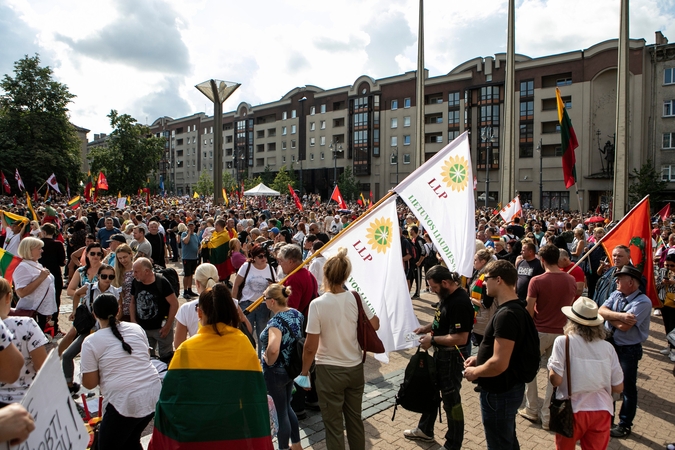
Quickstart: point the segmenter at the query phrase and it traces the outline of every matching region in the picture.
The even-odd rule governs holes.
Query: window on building
[[[210,145],[214,144],[213,143],[213,139],[211,137],[210,141]]]
[[[326,113],[326,104],[321,104],[320,107],[320,113],[322,114]]]
[[[675,68],[666,68],[664,71],[664,85],[673,84],[675,84]]]
[[[322,129],[322,130],[326,128],[326,122],[325,120],[321,120],[320,123],[320,129]]]
[[[287,135],[287,128],[288,127],[284,126],[282,128],[282,134],[283,136]]]
[[[293,119],[297,117],[296,115],[296,111],[294,108],[291,112],[291,118]]]
[[[403,126],[406,127],[410,127],[411,123],[411,119],[410,116],[407,116],[403,118]]]
[[[671,132],[669,133],[664,133],[663,136],[663,149],[671,149],[675,148],[675,133]]]
[[[310,137],[310,146],[315,146],[315,137]]]
[[[398,124],[398,119],[396,118],[391,118],[391,128],[393,129],[397,128]]]
[[[291,140],[291,148],[294,149],[296,148],[296,140]]]
[[[669,100],[664,102],[664,109],[663,116],[675,116],[675,100]]]
[[[450,142],[457,138],[459,136],[460,132],[458,131],[449,131],[448,134],[448,142]]]
[[[411,106],[411,98],[405,98],[403,104],[404,102],[404,108],[410,108]]]
[[[320,155],[321,160],[324,160],[325,156],[324,152],[321,152]]]
[[[403,156],[403,164],[410,164],[411,160],[411,156],[410,153],[404,153]]]
[[[394,147],[398,145],[398,140],[397,136],[391,136],[390,140],[390,144],[393,148]]]
[[[258,130],[256,134],[256,138],[264,138],[264,130]]]
[[[569,209],[569,191],[544,191],[542,194],[542,209],[560,209],[568,211]]]
[[[443,94],[441,93],[438,93],[434,94],[430,94],[426,96],[426,104],[442,104],[443,100]]]
[[[204,139],[204,145],[207,145],[207,139]]]
[[[520,119],[523,120],[531,120],[533,119],[534,109],[534,102],[535,101],[532,100],[528,101],[521,101],[520,104]]]
[[[325,146],[326,142],[326,137],[324,136],[320,136],[320,144],[321,146]]]
[[[314,159],[314,154],[312,153],[310,153],[310,160],[313,161]]]
[[[292,162],[295,162],[296,160],[296,156],[294,155],[292,155]]]
[[[291,134],[296,134],[296,129],[297,129],[296,125],[291,125]]]
[[[310,109],[310,115],[315,115],[316,106],[315,108],[315,106],[311,106]]]
[[[207,153],[205,150],[203,153],[203,157],[206,158],[207,154]]]
[[[404,135],[403,138],[403,145],[410,145],[411,143],[411,136],[409,135]]]
[[[315,131],[315,122],[310,122],[310,131]]]
[[[520,97],[532,97],[534,94],[534,80],[525,80],[520,82]]]
[[[662,180],[665,181],[675,181],[675,165],[666,165],[662,166]]]
[[[448,111],[448,124],[459,125],[460,121],[460,111],[458,110],[450,110],[452,111]]]
[[[282,150],[286,150],[287,148],[287,143],[286,141],[282,141],[281,144],[281,148]]]
[[[286,156],[282,156],[282,162],[285,163],[286,163]]]
[[[449,107],[453,107],[460,106],[460,92],[458,91],[456,92],[450,92],[449,94],[448,101],[448,105]]]
[[[398,108],[398,100],[392,100],[391,103],[391,110],[397,110]]]
[[[282,120],[287,120],[287,112],[285,111],[283,112],[282,113]]]

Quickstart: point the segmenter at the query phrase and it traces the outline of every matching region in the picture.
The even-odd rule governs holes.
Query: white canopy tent
[[[244,196],[280,196],[280,193],[268,187],[262,183],[244,192]]]

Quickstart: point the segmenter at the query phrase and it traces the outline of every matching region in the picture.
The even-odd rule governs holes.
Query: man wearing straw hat
[[[600,308],[599,313],[606,319],[605,328],[611,336],[609,339],[616,351],[624,374],[623,402],[619,413],[619,424],[612,427],[610,434],[613,437],[623,438],[631,434],[631,429],[637,408],[637,376],[638,362],[642,357],[642,343],[648,338],[650,322],[651,306],[651,300],[639,290],[642,279],[642,273],[635,267],[625,264],[621,269],[615,272],[617,290],[613,292]]]

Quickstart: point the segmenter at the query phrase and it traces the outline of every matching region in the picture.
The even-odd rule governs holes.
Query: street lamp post
[[[485,207],[488,207],[489,195],[489,171],[491,163],[491,151],[492,143],[495,139],[493,134],[492,127],[488,126],[483,128],[481,132],[481,140],[487,143],[486,154],[486,178],[485,182],[486,186],[485,197]]]
[[[300,172],[299,180],[300,184],[300,197],[302,198],[304,190],[303,187],[303,173],[302,162],[305,156],[306,149],[306,145],[305,126],[304,105],[308,97],[303,97],[297,101],[301,104],[301,112],[299,120],[299,137],[300,145],[299,150]]]
[[[543,161],[542,142],[541,138],[537,148],[539,154],[539,158],[540,162],[539,167],[539,190],[540,198],[539,196],[540,203],[539,205],[540,209],[543,209]]]
[[[329,145],[329,147],[333,153],[334,165],[334,186],[338,185],[337,184],[337,155],[338,153],[342,153],[343,151],[342,145],[340,144],[335,140]]]
[[[211,79],[194,86],[203,94],[213,102],[214,106],[214,171],[214,205],[219,205],[223,203],[222,186],[223,164],[222,111],[223,102],[241,85],[238,83]]]

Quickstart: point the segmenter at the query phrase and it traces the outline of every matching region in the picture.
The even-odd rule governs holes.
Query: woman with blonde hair
[[[340,247],[337,254],[328,258],[323,268],[325,293],[310,303],[306,330],[307,334],[304,349],[302,375],[308,376],[312,362],[316,359],[316,389],[326,432],[326,443],[329,450],[344,449],[343,418],[346,427],[348,444],[351,450],[365,449],[365,438],[363,422],[361,418],[362,400],[364,388],[364,370],[362,360],[362,352],[357,339],[357,325],[359,310],[355,296],[343,287],[351,272],[352,268],[346,248]],[[368,305],[361,300],[363,308],[375,330],[379,329],[379,320]]]
[[[48,320],[57,310],[55,295],[54,277],[47,268],[38,262],[42,254],[44,243],[39,239],[31,237],[23,238],[18,247],[18,257],[24,258],[14,271],[13,280],[16,293],[20,299],[16,307],[18,309],[37,311],[36,321],[43,331]]]
[[[573,262],[577,262],[583,255],[585,251],[586,244],[585,233],[582,228],[575,228],[573,232],[574,236],[569,253],[570,255],[570,260]]]
[[[263,356],[262,360],[263,372],[268,393],[274,401],[279,421],[278,442],[278,449],[288,449],[290,440],[292,450],[301,450],[298,420],[296,415],[291,406],[293,383],[293,379],[289,377],[286,369],[294,349],[295,336],[302,336],[304,319],[301,313],[288,306],[288,299],[291,294],[291,288],[273,282],[264,292],[265,303],[274,315],[260,335],[260,343]]]
[[[125,321],[130,321],[130,313],[129,309],[131,301],[131,286],[134,279],[133,274],[133,251],[129,245],[125,244],[120,244],[115,251],[115,262],[114,266],[115,272],[115,278],[112,283],[115,288],[122,288],[119,298],[119,303],[118,320]]]

